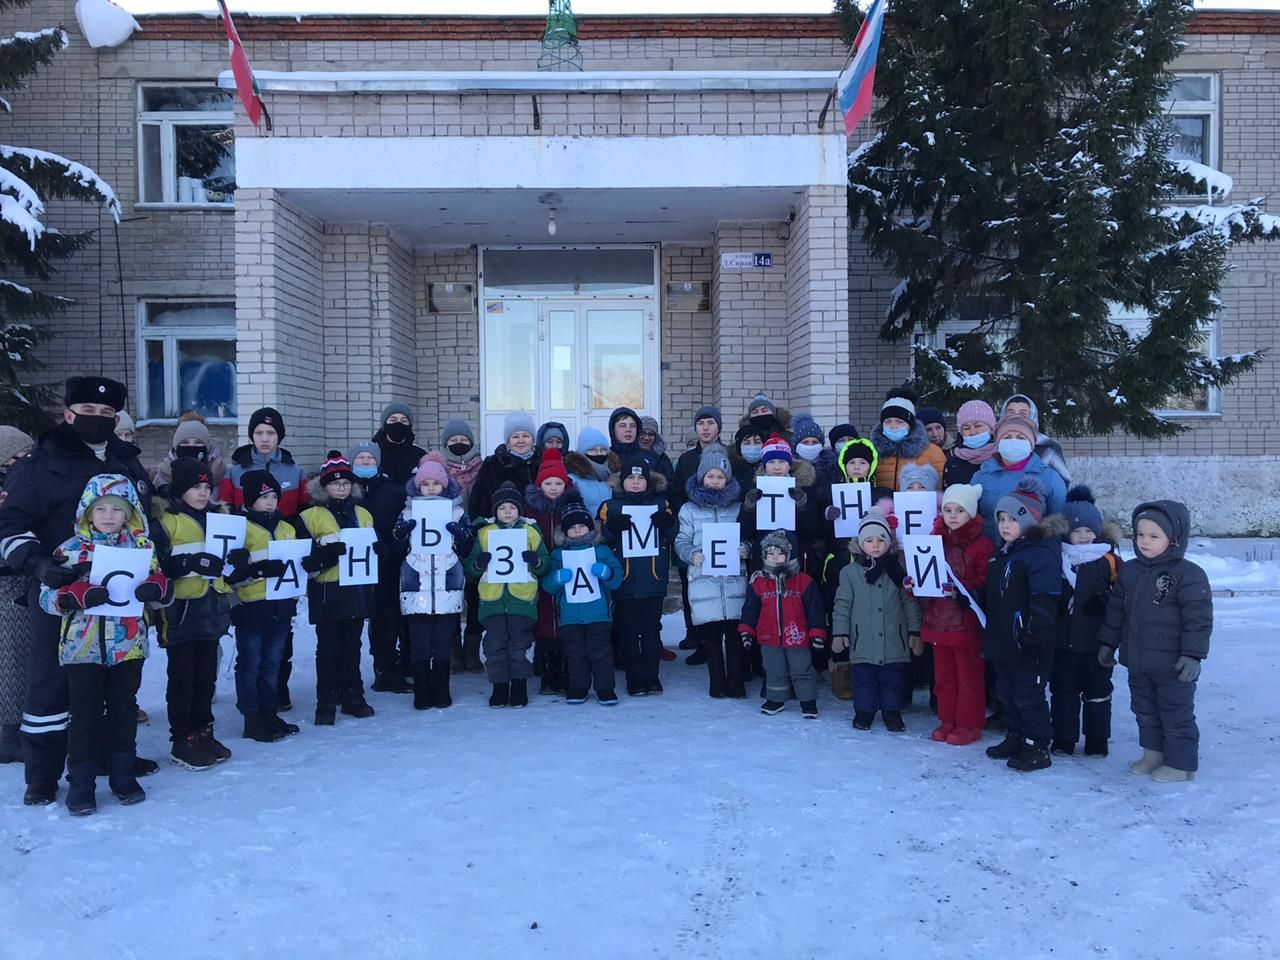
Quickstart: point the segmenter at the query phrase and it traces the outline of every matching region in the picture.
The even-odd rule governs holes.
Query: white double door
[[[482,443],[487,452],[504,441],[503,422],[509,411],[528,410],[538,425],[552,420],[566,425],[571,447],[576,448],[579,430],[590,424],[606,434],[610,413],[619,406],[631,407],[642,415],[658,416],[660,356],[656,306],[652,299],[519,299],[486,299],[482,304]]]

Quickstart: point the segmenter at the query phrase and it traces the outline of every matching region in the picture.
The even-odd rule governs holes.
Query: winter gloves
[[[651,521],[654,527],[660,531],[664,531],[673,527],[676,521],[676,517],[667,510],[660,509],[653,514]]]
[[[492,559],[492,553],[482,551],[476,555],[474,562],[475,568],[481,572],[485,571],[488,567]]]
[[[83,580],[66,585],[57,591],[56,602],[59,609],[68,613],[100,605],[109,601],[109,593],[106,587],[91,584],[87,581]]]
[[[538,564],[539,558],[539,553],[535,550],[524,550],[521,555],[524,562],[532,568]]]
[[[178,578],[193,575],[202,577],[215,578],[221,576],[226,565],[222,559],[209,553],[202,552],[193,554],[172,554],[166,565],[166,571],[171,577]]]
[[[590,570],[591,574],[598,579],[602,580],[608,578],[610,574],[610,567],[606,564],[602,562],[596,562],[591,565]]]
[[[1201,663],[1197,658],[1186,656],[1180,656],[1174,664],[1174,668],[1180,681],[1187,683],[1198,681],[1201,670]]]
[[[1113,668],[1116,664],[1116,649],[1105,645],[1101,645],[1098,650],[1097,657],[1099,665],[1105,668]]]
[[[36,555],[24,565],[25,572],[42,583],[52,588],[64,588],[76,582],[83,575],[77,573],[73,568],[64,566],[52,556],[44,555]]]
[[[311,551],[301,562],[303,570],[308,573],[318,573],[337,564],[346,551],[346,545],[338,540],[330,543],[314,545]]]
[[[754,644],[754,637],[751,635],[743,632],[740,637],[744,650],[749,652],[752,648]]]
[[[403,542],[408,540],[417,523],[411,519],[402,517],[394,524],[392,532],[395,539]]]

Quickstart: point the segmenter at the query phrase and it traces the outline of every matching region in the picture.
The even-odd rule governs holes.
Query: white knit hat
[[[942,504],[953,503],[959,505],[973,518],[979,515],[978,505],[984,488],[979,484],[968,485],[964,484],[953,484],[947,487],[943,495]]]

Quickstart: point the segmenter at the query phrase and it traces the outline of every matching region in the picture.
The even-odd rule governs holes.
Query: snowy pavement
[[[371,694],[377,717],[314,728],[311,658],[298,658],[293,716],[303,733],[275,746],[241,741],[230,676],[219,678],[218,731],[236,755],[214,771],[193,774],[168,765],[143,782],[149,799],[139,807],[120,808],[100,780],[98,815],[74,821],[62,806],[23,808],[19,766],[0,766],[0,959],[68,956],[219,958],[707,958],[802,960],[809,958],[1212,958],[1270,960],[1280,955],[1280,756],[1274,692],[1280,657],[1274,634],[1280,599],[1218,600],[1213,650],[1200,687],[1202,774],[1193,785],[1162,787],[1126,773],[1138,748],[1121,669],[1110,758],[1060,758],[1049,771],[1021,776],[984,757],[981,746],[959,748],[932,743],[927,709],[912,710],[906,735],[851,730],[849,706],[824,693],[820,720],[804,722],[793,704],[778,718],[760,716],[757,702],[710,701],[703,668],[664,664],[665,695],[605,708],[537,697],[526,711],[489,710],[482,676],[455,677],[453,709],[417,714],[406,696]],[[148,662],[140,701],[154,719],[139,732],[143,755],[164,755],[164,654]],[[664,640],[673,646],[682,632],[679,617],[666,617]]]

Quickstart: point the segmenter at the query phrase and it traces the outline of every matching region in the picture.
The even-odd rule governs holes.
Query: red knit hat
[[[561,479],[567,487],[571,485],[571,480],[564,466],[561,451],[555,448],[546,448],[543,453],[541,463],[536,478],[536,485],[540,486],[544,480],[553,477]]]
[[[355,477],[351,462],[337,451],[330,451],[329,455],[322,464],[319,476],[319,481],[322,486],[337,480],[343,480],[354,481]]]

